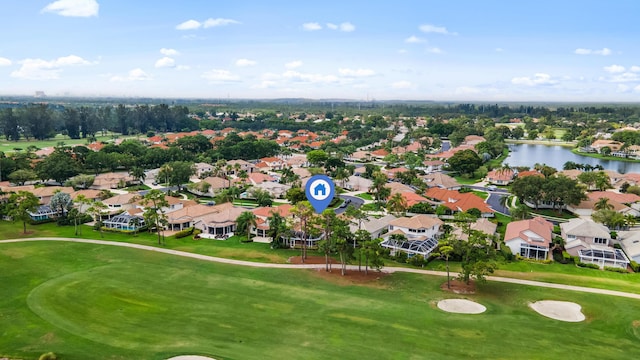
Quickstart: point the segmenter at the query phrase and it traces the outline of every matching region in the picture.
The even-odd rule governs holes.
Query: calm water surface
[[[566,161],[572,161],[576,163],[587,164],[594,166],[599,164],[606,170],[611,170],[616,171],[622,174],[629,173],[640,173],[640,163],[598,159],[572,153],[570,148],[559,146],[554,146],[527,144],[508,144],[511,151],[505,162],[511,166],[527,166],[532,168],[536,163],[545,164],[561,171]]]

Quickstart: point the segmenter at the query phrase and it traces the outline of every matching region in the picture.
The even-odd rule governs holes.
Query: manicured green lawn
[[[463,296],[442,292],[439,287],[445,279],[411,274],[396,274],[380,278],[367,285],[351,285],[347,282],[321,278],[312,270],[261,269],[219,264],[138,250],[86,244],[36,242],[30,243],[0,244],[0,279],[2,283],[0,357],[35,359],[44,352],[53,351],[62,359],[162,359],[181,354],[207,355],[219,359],[532,359],[621,359],[640,352],[640,310],[637,300],[500,283],[488,283],[479,287],[477,294]],[[540,316],[526,305],[537,300],[556,300],[573,301],[581,305],[587,320],[580,323],[567,323]],[[467,298],[485,305],[488,311],[480,315],[449,314],[436,308],[437,301],[446,298]]]
[[[359,193],[361,194],[356,194],[356,196],[365,200],[373,200],[373,196],[371,194],[367,193]]]
[[[285,263],[289,257],[301,254],[298,250],[280,249],[271,249],[269,244],[259,243],[241,243],[238,237],[233,237],[225,240],[200,239],[196,240],[189,236],[184,238],[166,237],[164,248],[172,249],[207,255],[242,260],[261,262]],[[152,246],[157,246],[158,241],[155,233],[151,234],[143,232],[136,235],[112,232],[103,232],[103,238],[99,232],[93,230],[88,226],[82,226],[82,234],[78,236],[74,235],[74,226],[58,226],[53,223],[49,223],[37,225],[28,225],[28,235],[22,234],[22,224],[0,221],[0,239],[31,237],[65,237],[76,238],[99,239],[122,242],[127,242]]]
[[[70,139],[58,134],[55,138],[41,141],[33,140],[25,141],[27,140],[13,141],[9,141],[5,140],[0,142],[0,151],[5,152],[14,152],[16,148],[20,148],[23,152],[30,146],[34,146],[40,149],[47,147],[53,147],[57,146],[59,142],[64,142],[65,145],[73,145],[78,144],[87,145],[87,139]],[[108,141],[113,140],[112,136],[96,136],[97,141]]]
[[[560,213],[559,214],[557,210],[549,209],[540,209],[536,210],[531,208],[530,212],[533,217],[537,214],[552,217],[564,219],[569,219],[576,218],[577,216],[565,210],[564,210]]]
[[[486,192],[477,190],[473,190],[472,193],[481,198],[484,200],[486,200],[488,198],[489,194]]]

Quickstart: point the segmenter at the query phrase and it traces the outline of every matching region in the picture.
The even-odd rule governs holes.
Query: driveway
[[[347,195],[340,195],[338,196],[346,201],[344,202],[349,202],[347,206],[341,207],[336,208],[335,210],[336,214],[341,214],[345,212],[348,206],[349,205],[351,205],[357,208],[359,208],[363,205],[365,201],[359,197]]]

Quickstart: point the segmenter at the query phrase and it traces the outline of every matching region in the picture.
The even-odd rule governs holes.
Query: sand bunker
[[[529,304],[530,307],[541,315],[557,320],[569,322],[580,322],[585,320],[585,316],[581,311],[581,305],[572,302],[558,301],[548,301],[540,301]]]
[[[173,358],[167,359],[168,360],[216,360],[214,359],[209,357],[194,355],[180,355],[182,356],[171,357]]]
[[[447,300],[442,300],[437,303],[437,307],[442,310],[448,312],[466,314],[478,314],[482,313],[486,311],[486,307],[478,303],[469,300],[461,299],[445,299]]]

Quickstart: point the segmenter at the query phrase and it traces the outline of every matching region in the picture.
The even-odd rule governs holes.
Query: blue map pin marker
[[[322,213],[328,206],[332,200],[335,194],[335,187],[333,182],[327,175],[314,175],[307,181],[305,189],[306,197],[317,213]]]

